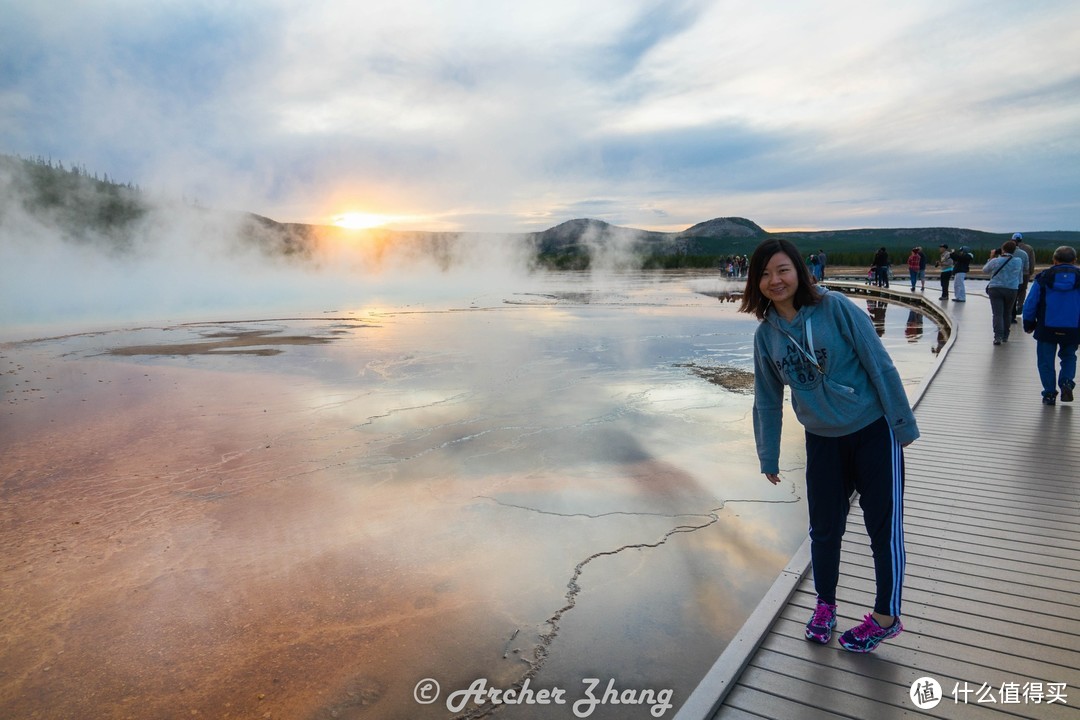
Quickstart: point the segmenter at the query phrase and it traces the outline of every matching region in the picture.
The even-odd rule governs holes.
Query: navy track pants
[[[876,588],[875,612],[899,617],[906,558],[903,531],[904,460],[902,446],[895,440],[887,420],[883,417],[861,430],[846,436],[828,437],[806,433],[807,463],[806,478],[810,525],[811,552],[815,589],[819,597],[830,603],[835,603],[841,555],[841,542],[846,526],[852,491],[857,490],[874,559]]]

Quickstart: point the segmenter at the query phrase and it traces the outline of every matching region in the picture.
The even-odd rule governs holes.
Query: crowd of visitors
[[[720,262],[722,271],[727,278],[742,278],[746,276],[749,261],[747,255],[736,255],[732,256],[728,256]]]
[[[1037,274],[1035,249],[1025,241],[1022,233],[1016,233],[1000,247],[993,249],[981,269],[987,278],[986,293],[990,300],[993,343],[997,347],[1009,342],[1013,325],[1021,318],[1025,332],[1033,334],[1038,345],[1037,366],[1043,389],[1043,404],[1055,405],[1057,401],[1072,402],[1075,383],[1077,350],[1080,343],[1080,270],[1075,249],[1067,246],[1056,248],[1051,268]],[[940,300],[954,302],[967,302],[967,278],[976,259],[973,250],[965,244],[955,249],[943,242],[933,263],[938,268],[941,288]],[[929,260],[922,246],[914,246],[906,259],[910,292],[925,291],[926,272]],[[876,252],[867,276],[867,283],[886,288],[890,286],[891,261],[887,248],[881,247]],[[813,278],[819,279],[817,258],[821,257],[821,277],[824,269],[824,253],[820,251],[807,257],[806,264]]]

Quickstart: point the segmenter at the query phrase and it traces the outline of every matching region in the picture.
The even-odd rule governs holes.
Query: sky
[[[883,227],[964,227],[991,231],[1080,230],[1080,4],[1072,0],[824,0],[818,3],[765,0],[364,0],[352,4],[322,0],[88,0],[0,0],[0,152],[76,164],[151,192],[217,208],[251,211],[283,222],[373,224],[400,229],[518,232],[546,229],[568,219],[587,217],[636,228],[675,231],[715,217],[744,216],[769,230]]]

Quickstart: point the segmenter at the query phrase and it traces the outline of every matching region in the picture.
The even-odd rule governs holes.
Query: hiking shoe
[[[1048,406],[1052,406],[1056,405],[1057,393],[1044,393],[1042,396],[1042,403]],[[1070,391],[1069,399],[1071,402],[1072,396]],[[1065,401],[1063,395],[1063,402]]]
[[[1074,397],[1073,392],[1075,385],[1075,383],[1067,385],[1061,385],[1061,391],[1060,396],[1062,402],[1073,402]]]
[[[883,640],[894,638],[904,630],[899,618],[895,618],[894,623],[888,628],[882,628],[874,619],[872,614],[867,614],[861,624],[843,633],[838,641],[843,648],[853,652],[864,653],[872,652]]]
[[[828,644],[836,624],[836,604],[830,604],[818,597],[816,608],[812,617],[807,623],[804,636],[809,640],[822,644]]]

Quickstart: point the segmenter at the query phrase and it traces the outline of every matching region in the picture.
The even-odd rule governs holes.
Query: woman
[[[868,316],[844,296],[815,286],[796,246],[785,240],[767,240],[759,245],[752,256],[740,311],[754,314],[761,322],[755,334],[755,398],[753,420],[761,470],[772,484],[779,484],[779,458],[784,386],[790,386],[795,415],[806,430],[806,479],[812,559],[817,605],[804,633],[808,640],[828,644],[836,621],[836,589],[839,575],[840,551],[852,492],[857,489],[873,551],[877,591],[874,608],[860,624],[842,634],[839,644],[852,652],[872,652],[882,640],[894,637],[904,629],[899,619],[905,559],[902,522],[904,468],[903,449],[920,435],[903,385]]]
[[[995,346],[1008,342],[1012,321],[1012,310],[1024,272],[1024,261],[1015,255],[1017,247],[1013,239],[1004,243],[1000,250],[995,250],[983,268],[983,272],[991,275],[987,285],[987,294],[990,300],[992,315],[992,322]]]
[[[951,252],[947,244],[942,244],[939,246],[940,258],[937,264],[940,268],[940,273],[941,295],[938,300],[947,301],[949,298],[949,288],[951,283],[954,263]]]
[[[915,291],[917,282],[920,274],[920,269],[923,259],[919,252],[919,248],[915,246],[912,250],[907,261],[909,271],[911,290],[913,293]]]
[[[953,302],[966,302],[966,275],[968,274],[973,256],[968,247],[962,246],[958,250],[951,253],[950,255],[954,262],[953,269]]]

